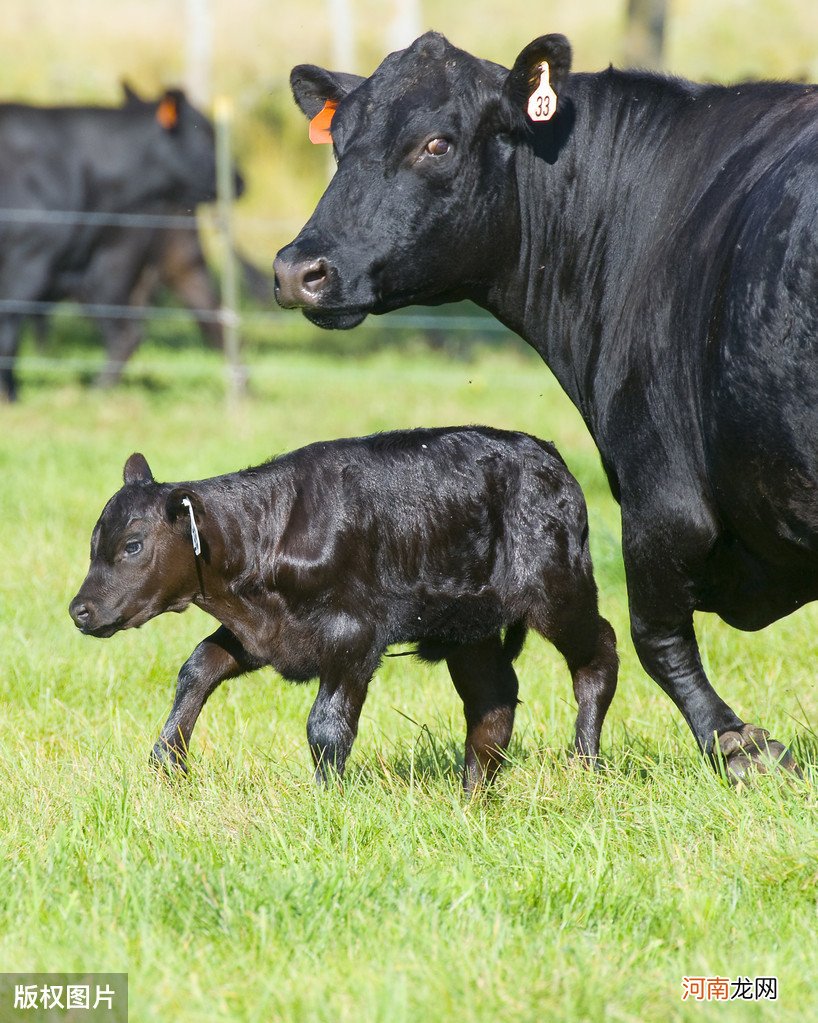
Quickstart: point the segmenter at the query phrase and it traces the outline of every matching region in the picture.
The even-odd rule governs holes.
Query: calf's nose
[[[275,298],[282,308],[300,308],[318,305],[329,278],[329,267],[327,261],[321,257],[303,260],[290,260],[279,255],[274,262],[275,286]]]
[[[91,608],[83,601],[76,597],[71,603],[69,607],[69,613],[78,628],[82,629],[87,625],[91,617]]]

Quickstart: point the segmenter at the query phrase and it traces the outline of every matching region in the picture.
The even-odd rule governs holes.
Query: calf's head
[[[107,503],[93,531],[91,542],[91,564],[86,578],[69,607],[69,613],[81,632],[99,637],[108,637],[123,629],[137,627],[163,612],[184,610],[199,591],[200,583],[192,542],[190,508],[197,523],[203,523],[204,511],[196,494],[191,488],[155,483],[146,459],[140,454],[132,454],[124,466],[124,485]]]
[[[414,303],[430,304],[470,297],[484,287],[504,246],[514,246],[520,230],[512,168],[516,146],[532,134],[527,105],[541,78],[543,61],[555,96],[570,68],[571,48],[563,35],[541,36],[522,51],[511,71],[457,49],[438,33],[427,33],[405,50],[390,54],[369,78],[331,72],[309,64],[295,67],[290,77],[295,100],[308,118],[315,118],[325,106],[338,169],[309,221],[296,239],[279,252],[275,262],[277,299],[284,308],[301,307],[309,320],[326,328],[351,328],[367,316]]]

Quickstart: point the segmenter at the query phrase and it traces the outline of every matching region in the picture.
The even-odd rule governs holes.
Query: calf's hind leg
[[[566,660],[572,676],[574,692],[578,707],[575,732],[575,747],[577,754],[590,764],[599,756],[601,727],[616,690],[618,673],[618,660],[615,634],[610,624],[598,614],[595,588],[589,589],[578,598],[567,601],[558,608],[547,607],[533,613],[528,619],[529,625],[552,642]]]
[[[500,634],[478,642],[457,647],[447,655],[446,661],[454,685],[463,702],[467,728],[463,785],[466,792],[470,793],[483,782],[490,782],[501,765],[512,734],[518,691],[518,680],[512,664],[512,655],[505,649]]]
[[[173,707],[151,755],[151,761],[156,766],[186,770],[185,759],[191,734],[202,708],[209,697],[223,681],[264,666],[264,662],[248,654],[236,637],[226,628],[222,626],[199,644],[180,670]]]

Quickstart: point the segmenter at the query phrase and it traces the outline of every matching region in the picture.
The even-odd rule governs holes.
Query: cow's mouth
[[[303,309],[304,316],[313,324],[323,329],[336,330],[349,330],[361,324],[368,314],[368,310],[358,309],[340,310],[324,310],[313,308],[311,309]]]

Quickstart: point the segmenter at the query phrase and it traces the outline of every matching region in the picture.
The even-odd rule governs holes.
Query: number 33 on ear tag
[[[539,65],[540,78],[536,88],[529,98],[527,109],[528,117],[533,121],[547,121],[555,114],[557,97],[550,85],[549,66],[547,62],[543,61]]]

